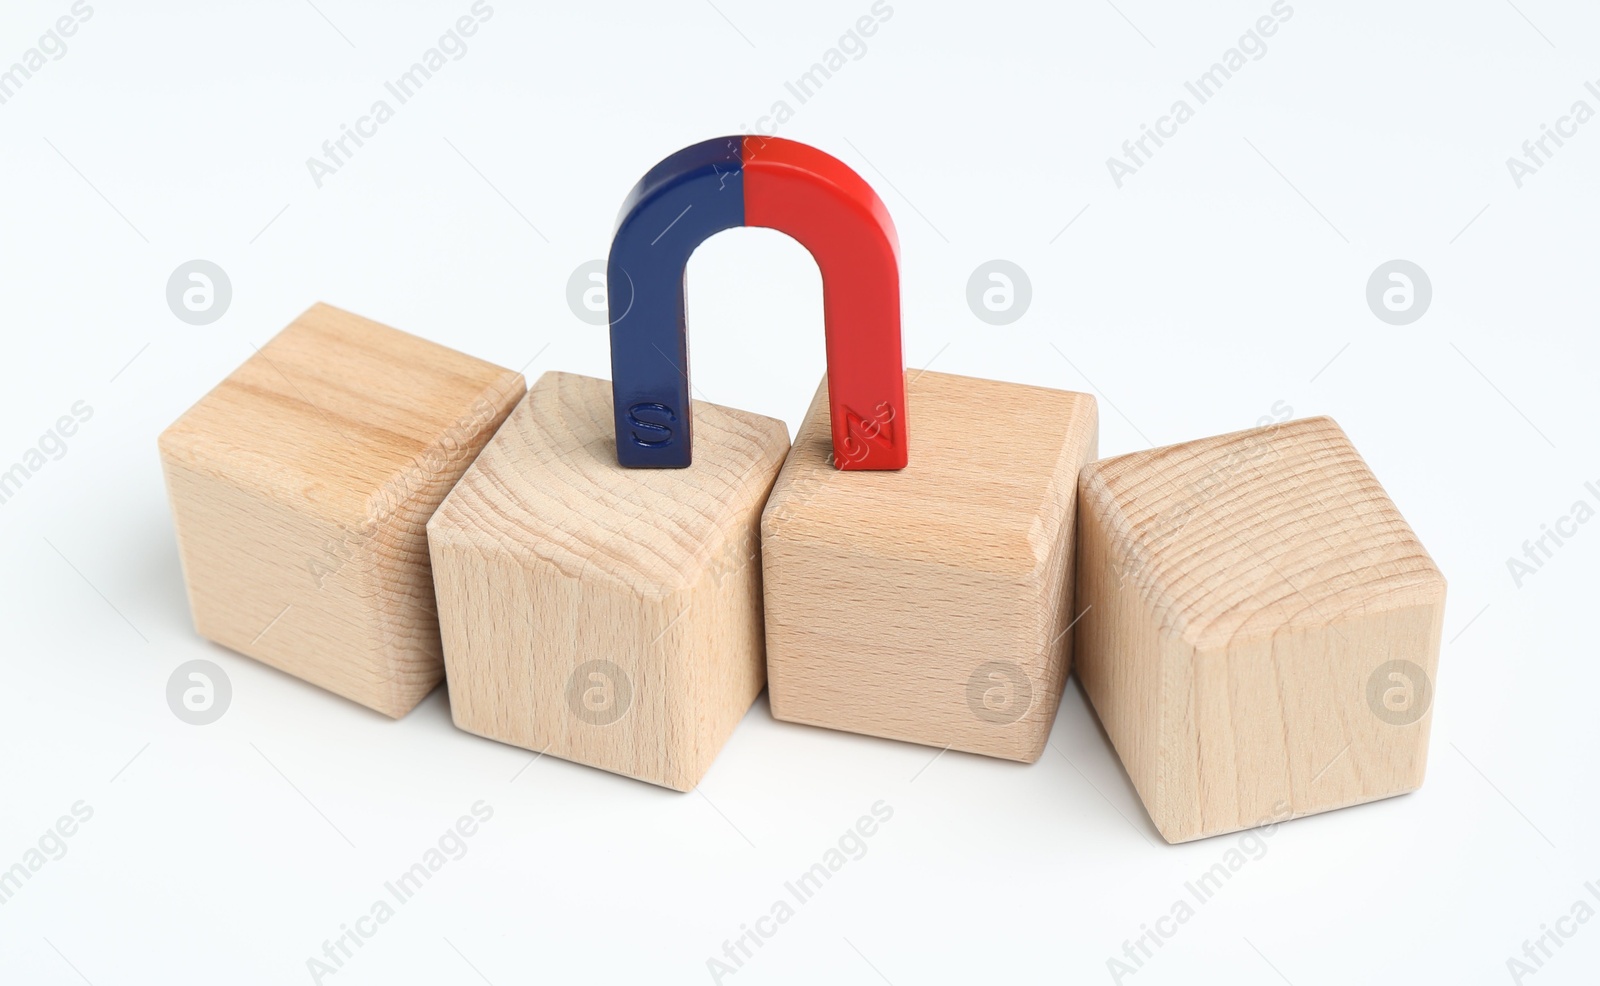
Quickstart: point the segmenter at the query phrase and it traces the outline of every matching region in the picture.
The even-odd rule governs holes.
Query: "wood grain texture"
[[[302,314],[162,433],[159,444],[193,616],[200,635],[393,717],[402,716],[440,682],[443,666],[425,534],[426,520],[525,391],[522,375],[320,303]]]
[[[1030,762],[1044,749],[1069,667],[1074,516],[1078,471],[1096,454],[1097,406],[1089,395],[929,372],[908,375],[907,419],[913,425],[909,466],[898,472],[841,472],[833,467],[826,380],[817,393],[762,517],[769,685],[773,715],[781,719]]]
[[[1078,570],[1078,674],[1154,823],[1168,842],[1180,842],[1405,793],[1423,782],[1445,591],[1445,579],[1342,430],[1329,418],[1312,418],[1108,459],[1088,466],[1081,477]]]
[[[453,717],[460,728],[476,734],[686,792],[694,787],[765,684],[759,539],[759,515],[790,445],[782,421],[696,401],[693,465],[684,469],[623,469],[616,462],[611,387],[607,380],[549,372],[541,377],[429,523]]]

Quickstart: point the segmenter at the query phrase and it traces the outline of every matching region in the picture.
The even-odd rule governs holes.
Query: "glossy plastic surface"
[[[817,261],[822,275],[829,388],[835,461],[840,469],[900,469],[908,458],[896,232],[884,206],[867,183],[843,163],[815,148],[782,138],[720,137],[685,148],[660,162],[634,187],[621,210],[608,264],[614,406],[618,462],[625,467],[682,468],[691,463],[692,431],[684,274],[690,254],[709,236],[736,225],[761,226],[782,230],[804,245]]]

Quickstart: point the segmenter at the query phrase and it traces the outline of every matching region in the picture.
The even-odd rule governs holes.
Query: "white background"
[[[1518,189],[1504,162],[1600,79],[1600,11],[1556,0],[1292,3],[1293,16],[1252,60],[1119,190],[1105,165],[1268,10],[1269,1],[926,4],[900,0],[865,49],[802,106],[784,90],[869,10],[869,0],[526,5],[494,0],[492,20],[319,190],[304,165],[468,9],[468,1],[95,4],[69,46],[0,107],[1,468],[19,459],[79,399],[95,414],[0,512],[0,868],[11,866],[78,800],[95,815],[0,911],[0,979],[8,983],[307,983],[307,963],[480,798],[494,818],[327,983],[712,982],[706,965],[879,799],[894,818],[727,983],[1113,982],[1107,964],[1240,837],[1167,847],[1156,834],[1074,681],[1041,762],[1027,766],[775,722],[760,699],[694,794],[678,794],[455,731],[443,688],[396,722],[200,640],[192,631],[154,441],[160,430],[314,300],[323,300],[508,366],[609,375],[606,334],[568,310],[568,275],[606,250],[616,206],[643,170],[680,145],[752,127],[781,98],[795,113],[778,132],[836,153],[879,189],[900,229],[907,365],[1092,392],[1100,398],[1103,455],[1250,427],[1282,400],[1299,416],[1331,413],[1347,430],[1450,580],[1427,784],[1414,795],[1290,822],[1134,976],[1131,983],[1510,982],[1507,961],[1599,882],[1595,615],[1600,523],[1590,523],[1518,588],[1505,563],[1598,484],[1595,293],[1600,122],[1589,123]],[[707,399],[797,422],[823,370],[820,285],[808,255],[777,232],[740,229],[709,242],[691,264],[694,384]],[[1381,323],[1364,302],[1368,274],[1393,257],[1418,262],[1432,277],[1433,306],[1408,327]],[[233,682],[233,705],[215,725],[190,727],[168,711],[167,677],[195,657],[217,661]],[[231,274],[233,307],[209,327],[180,323],[164,302],[168,274],[199,257]],[[1033,306],[1013,325],[985,325],[965,304],[968,275],[995,257],[1030,273]],[[8,0],[0,14],[0,65],[19,56],[69,8],[68,0]],[[1583,925],[1528,983],[1594,983],[1600,966],[1600,918]]]

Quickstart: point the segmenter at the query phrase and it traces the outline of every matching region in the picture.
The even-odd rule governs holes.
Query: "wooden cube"
[[[1181,842],[1409,792],[1422,783],[1445,593],[1443,576],[1340,428],[1329,418],[1311,418],[1108,459],[1089,466],[1081,477],[1078,564],[1078,674],[1153,821],[1168,842]]]
[[[617,465],[610,382],[572,374],[548,372],[539,379],[429,523],[452,710],[457,726],[475,734],[683,791],[693,789],[765,684],[758,528],[760,513],[790,444],[782,421],[695,401],[693,465],[683,469],[627,469]]]
[[[162,433],[159,443],[193,617],[198,632],[209,639],[395,718],[405,714],[441,681],[443,666],[425,532],[426,520],[525,391],[522,375],[320,303],[302,314]]]
[[[908,377],[906,419],[911,429],[910,463],[903,471],[838,471],[833,465],[826,380],[817,393],[762,517],[771,712],[781,719],[1033,763],[1044,749],[1069,667],[1074,517],[1078,470],[1096,454],[1097,406],[1090,395],[922,371]]]

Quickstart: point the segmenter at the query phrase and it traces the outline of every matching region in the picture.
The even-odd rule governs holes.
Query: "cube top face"
[[[1025,571],[1044,563],[1057,541],[1064,506],[1074,502],[1077,470],[1087,444],[1091,459],[1098,426],[1094,397],[1084,394],[925,371],[907,375],[908,418],[915,417],[909,463],[903,470],[842,472],[834,467],[826,378],[819,387],[766,512],[764,527],[770,534],[804,536],[921,563],[945,564],[955,545],[983,548],[962,553],[960,565],[999,574]],[[1047,434],[1058,443],[1044,448],[1040,434]]]
[[[420,486],[429,486],[441,463],[462,458],[461,446],[498,420],[508,402],[521,395],[524,381],[517,373],[324,304],[316,304],[266,344],[161,435],[162,456],[223,480],[248,482],[258,492],[303,513],[336,523],[355,523],[388,512]]]
[[[907,377],[907,419],[915,424],[908,467],[898,472],[839,471],[832,466],[830,417],[824,380],[761,518],[769,685],[773,715],[780,719],[1028,762],[1042,753],[1070,663],[1073,540],[1078,472],[1097,450],[1097,411],[1092,396],[924,371]]]
[[[1320,416],[1092,462],[1081,477],[1083,502],[1104,524],[1121,585],[1136,587],[1189,644],[1201,650],[1216,649],[1245,638],[1265,637],[1296,628],[1315,628],[1372,611],[1427,604],[1443,597],[1444,577],[1346,435],[1332,419]]]
[[[693,465],[684,469],[624,469],[616,460],[610,381],[554,371],[541,376],[430,522],[430,536],[473,540],[490,550],[504,550],[552,564],[572,578],[605,579],[640,593],[667,593],[690,584],[722,545],[732,516],[766,492],[789,447],[787,428],[782,421],[701,401],[694,404],[695,444]]]

